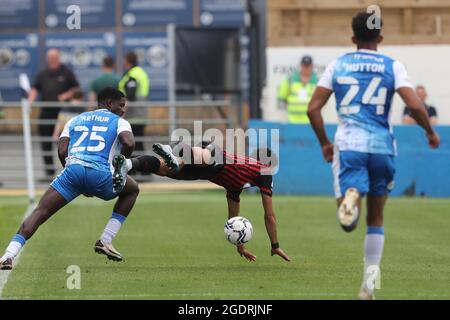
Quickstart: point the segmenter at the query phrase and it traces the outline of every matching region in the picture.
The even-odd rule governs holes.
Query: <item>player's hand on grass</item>
[[[244,245],[238,245],[237,248],[238,253],[242,256],[249,261],[256,261],[256,256],[255,256],[244,247]]]
[[[434,149],[438,148],[438,147],[440,143],[440,139],[439,135],[435,132],[434,131],[430,134],[427,134],[428,142],[429,142],[429,146]]]
[[[274,256],[272,255],[277,255],[281,257],[286,261],[290,262],[291,260],[291,259],[281,248],[277,248],[275,249],[271,249],[271,255]]]
[[[322,151],[324,159],[328,162],[332,162],[334,153],[334,147],[332,143],[327,143],[322,146]]]

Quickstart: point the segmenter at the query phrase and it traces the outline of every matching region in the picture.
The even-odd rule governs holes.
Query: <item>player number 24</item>
[[[88,127],[84,126],[75,126],[74,130],[78,132],[82,132],[80,137],[75,143],[71,149],[71,152],[81,152],[86,150],[90,152],[98,152],[104,149],[105,145],[105,139],[97,133],[102,132],[106,132],[109,128],[105,126],[93,126],[91,132]],[[97,145],[81,146],[83,142],[89,135],[89,141],[98,141]]]
[[[384,114],[384,106],[386,102],[387,90],[384,86],[379,88],[382,78],[380,77],[373,77],[363,94],[362,101],[363,104],[369,104],[376,105],[376,112],[379,116]],[[359,112],[359,106],[349,106],[354,98],[358,93],[360,89],[359,81],[354,77],[342,76],[336,78],[338,84],[345,85],[350,85],[348,90],[341,102],[340,105],[341,106],[340,111],[347,114]],[[378,94],[376,97],[375,95],[378,88]]]

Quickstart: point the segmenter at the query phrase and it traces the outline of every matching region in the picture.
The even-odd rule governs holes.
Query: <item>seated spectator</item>
[[[426,101],[427,97],[427,93],[425,87],[422,85],[418,85],[415,89],[416,93],[418,96],[423,102],[428,112],[429,118],[430,116],[430,121],[432,125],[436,125],[438,120],[437,115],[437,111],[435,107],[427,104]],[[405,106],[403,113],[403,124],[415,124],[415,120],[411,117],[411,112],[408,106]]]
[[[69,107],[63,107],[59,113],[54,129],[52,137],[54,141],[58,141],[66,123],[72,118],[76,116],[85,111],[85,107],[79,107],[80,104],[83,103],[84,95],[82,91],[78,90],[74,92],[74,93],[70,102],[73,105]]]

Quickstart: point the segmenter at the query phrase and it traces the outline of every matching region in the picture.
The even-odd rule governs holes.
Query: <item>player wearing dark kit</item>
[[[268,174],[266,175],[262,174],[264,170],[268,170],[269,167],[254,159],[245,156],[243,157],[223,151],[212,143],[204,142],[202,145],[202,150],[195,148],[191,151],[191,164],[184,163],[177,173],[170,177],[177,180],[197,180],[201,179],[210,181],[225,188],[228,198],[236,202],[240,202],[240,195],[243,189],[253,186],[258,187],[262,194],[272,197],[272,175]],[[184,158],[184,150],[189,147],[184,144],[173,145],[173,154]],[[164,158],[164,150],[160,144],[155,144],[154,148],[156,153]],[[203,158],[196,161],[195,157],[200,158],[200,151]],[[201,160],[209,160],[213,160],[206,164]],[[218,157],[217,161],[213,161],[216,157],[216,152]]]
[[[116,160],[115,176],[119,181],[126,178],[126,172],[132,169],[145,174],[156,174],[178,180],[207,180],[225,188],[228,207],[228,218],[238,216],[240,211],[240,195],[243,189],[253,186],[259,187],[261,195],[266,229],[271,242],[271,254],[280,256],[287,261],[291,260],[279,246],[277,234],[276,218],[272,203],[272,176],[269,167],[250,157],[243,157],[224,151],[214,144],[204,141],[201,146],[191,148],[188,144],[180,143],[171,145],[153,144],[153,151],[163,159],[147,155],[129,159],[119,156]],[[255,261],[257,257],[247,250],[244,245],[237,245],[238,254],[250,261]]]

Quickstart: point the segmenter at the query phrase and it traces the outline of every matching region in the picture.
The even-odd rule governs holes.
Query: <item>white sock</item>
[[[384,244],[384,227],[368,227],[367,233],[365,238],[364,247],[364,270],[362,287],[371,292],[378,287],[379,281],[381,280],[380,265]]]
[[[5,253],[0,259],[0,261],[3,261],[9,258],[14,259],[19,253],[22,247],[25,245],[26,241],[24,237],[22,235],[16,234],[14,236],[6,249]]]
[[[104,243],[108,244],[112,243],[113,240],[119,231],[122,225],[126,218],[126,217],[117,213],[113,213],[105,228],[103,233],[101,237],[101,241]]]
[[[128,171],[132,170],[133,166],[131,159],[126,159],[126,163]]]

